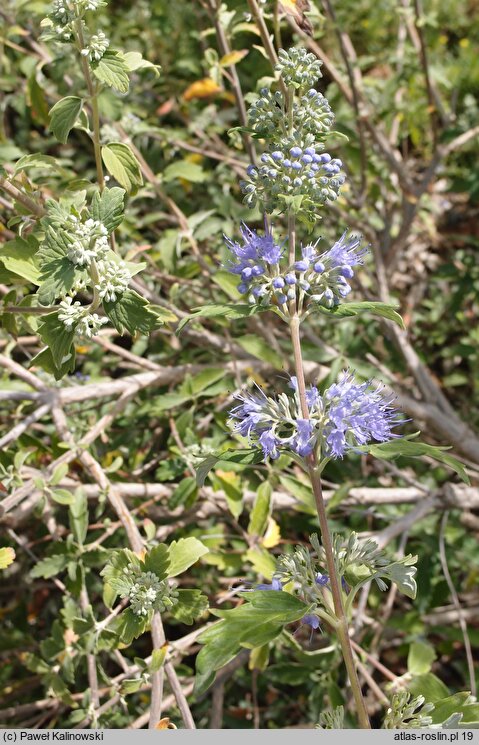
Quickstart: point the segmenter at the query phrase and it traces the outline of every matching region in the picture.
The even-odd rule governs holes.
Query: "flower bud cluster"
[[[434,704],[429,702],[425,704],[425,698],[421,695],[413,698],[411,691],[399,690],[394,693],[383,724],[383,729],[398,729],[429,728],[433,722],[433,718],[430,715],[435,708]]]
[[[342,458],[346,451],[365,445],[373,440],[380,442],[387,441],[397,436],[391,430],[400,422],[397,411],[391,406],[392,400],[383,398],[379,388],[371,388],[370,382],[356,383],[352,371],[344,371],[338,382],[332,385],[321,395],[315,386],[310,386],[305,393],[309,416],[305,420],[303,416],[296,378],[291,379],[291,387],[294,391],[293,397],[283,393],[276,398],[269,397],[258,387],[256,393],[237,393],[233,396],[241,403],[230,411],[230,422],[234,432],[248,438],[250,444],[262,449],[264,457],[277,458],[282,450],[288,450],[304,458],[318,449],[322,457]]]
[[[340,188],[346,177],[341,171],[342,162],[338,159],[334,159],[327,153],[321,153],[322,145],[307,144],[304,148],[286,141],[270,153],[264,153],[261,157],[262,166],[258,167],[251,165],[246,169],[250,180],[241,182],[246,204],[252,208],[258,202],[262,202],[266,211],[271,212],[277,208],[283,211],[290,207],[294,198],[303,197],[303,201],[313,206],[337,199]],[[314,136],[307,135],[305,141],[314,142]]]
[[[261,165],[250,165],[247,171],[248,179],[240,183],[244,196],[244,201],[250,208],[260,203],[265,212],[271,213],[275,210],[302,213],[313,222],[317,219],[317,207],[337,199],[341,187],[345,180],[341,161],[324,152],[324,140],[331,128],[334,118],[330,105],[326,98],[312,86],[321,75],[321,62],[312,54],[303,49],[292,49],[288,51],[280,50],[277,69],[289,91],[261,89],[259,97],[251,106],[248,113],[248,124],[258,137],[268,140],[268,150],[261,157]]]
[[[53,26],[58,40],[63,41],[69,41],[72,37],[72,24],[82,18],[89,11],[95,11],[108,4],[102,0],[53,0],[52,7],[48,19],[42,22],[43,26]]]
[[[280,49],[278,53],[279,60],[276,68],[287,87],[292,85],[298,88],[311,87],[322,75],[321,70],[322,62],[312,53],[303,48],[291,48],[287,50]]]
[[[110,43],[104,32],[100,30],[98,33],[91,36],[87,47],[81,50],[82,56],[86,57],[92,62],[100,60],[108,49]]]
[[[91,338],[96,335],[103,325],[107,323],[108,319],[104,317],[100,317],[97,313],[90,313],[87,306],[83,306],[77,301],[73,302],[73,298],[69,296],[60,302],[58,316],[59,320],[62,321],[68,331],[71,331],[75,326],[75,336],[78,338]]]
[[[67,0],[53,0],[51,14],[51,19],[64,26],[71,22],[74,18],[73,8],[70,5]]]
[[[315,558],[302,546],[298,546],[292,555],[282,555],[278,558],[277,567],[270,584],[260,584],[255,587],[256,590],[277,591],[282,591],[284,586],[294,584],[294,592],[298,594],[302,601],[310,605],[315,604],[316,608],[312,608],[312,611],[301,618],[301,623],[310,626],[313,631],[320,628],[320,618],[315,612],[324,602],[324,589],[329,585],[329,576],[321,571],[322,567],[320,567]]]
[[[83,316],[86,310],[79,301],[74,302],[72,297],[69,296],[60,302],[58,316],[59,320],[61,320],[67,329],[70,330],[76,325]]]
[[[137,572],[134,582],[129,589],[128,596],[133,613],[140,616],[145,616],[154,611],[163,612],[172,608],[178,601],[178,592],[170,587],[167,580],[160,581],[154,572]]]
[[[92,260],[100,258],[109,249],[108,240],[108,232],[104,225],[97,220],[90,218],[83,222],[74,215],[70,215],[69,220],[69,226],[70,230],[66,233],[69,244],[67,254],[70,261],[79,266],[84,266],[90,264]]]
[[[237,288],[242,294],[247,294],[250,302],[265,305],[273,303],[284,307],[290,300],[296,300],[298,309],[305,310],[305,299],[329,308],[339,303],[352,290],[349,281],[354,275],[353,267],[362,264],[368,248],[361,248],[359,238],[355,237],[346,238],[346,232],[329,250],[321,252],[317,250],[318,242],[302,247],[300,259],[290,266],[282,261],[285,254],[284,248],[274,242],[272,233],[266,225],[265,235],[261,236],[243,224],[240,230],[243,240],[243,246],[226,237],[226,244],[234,259],[226,267],[233,273],[239,275],[241,281]]]
[[[305,602],[317,602],[321,595],[321,588],[327,587],[329,583],[329,576],[323,572],[323,568],[318,563],[315,557],[303,546],[298,545],[292,554],[278,556],[277,569],[274,574],[274,578],[283,585],[293,582],[300,591],[302,597]]]
[[[124,261],[117,261],[110,259],[104,259],[97,262],[97,268],[100,280],[95,286],[100,298],[108,302],[114,302],[118,296],[127,290],[131,277],[130,271]]]
[[[267,139],[278,139],[278,134],[287,135],[287,119],[284,96],[281,91],[271,92],[267,87],[260,90],[260,96],[250,107],[248,113],[248,124],[258,134]],[[294,132],[312,133],[317,136],[324,136],[330,129],[334,120],[334,116],[328,101],[321,93],[312,88],[300,96],[299,101],[293,101],[292,118]]]

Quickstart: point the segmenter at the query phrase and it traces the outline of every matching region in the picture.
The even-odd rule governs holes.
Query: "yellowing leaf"
[[[225,67],[231,66],[236,64],[240,62],[248,53],[248,49],[243,49],[241,50],[236,50],[229,53],[225,55],[221,58],[219,62],[220,66]]]
[[[161,730],[168,729],[177,729],[176,725],[172,722],[170,721],[169,717],[164,717],[155,725],[155,729]]]
[[[204,156],[199,153],[190,153],[185,156],[185,160],[189,162],[197,164],[201,164],[204,160]]]
[[[183,92],[183,99],[187,101],[195,99],[203,99],[218,94],[222,90],[215,81],[210,78],[204,78],[194,82]]]
[[[280,542],[281,536],[280,530],[278,525],[274,519],[270,518],[267,530],[262,540],[262,545],[266,548],[271,548],[275,546]]]
[[[15,553],[14,549],[9,547],[0,548],[0,569],[4,569],[11,565],[15,559]]]

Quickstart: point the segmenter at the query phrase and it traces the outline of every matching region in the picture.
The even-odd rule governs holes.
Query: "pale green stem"
[[[335,614],[337,618],[336,629],[355,702],[360,727],[364,729],[370,729],[370,724],[357,673],[349,636],[348,622],[343,605],[342,592],[335,565],[333,548],[322,491],[320,472],[316,456],[314,453],[306,459],[308,474],[310,478],[319,520],[322,543],[325,553]],[[309,420],[309,410],[306,398],[306,390],[300,336],[300,319],[296,313],[290,317],[289,324],[291,339],[293,347],[294,363],[302,417]],[[295,243],[295,216],[290,212],[288,217],[290,252]]]
[[[93,129],[92,134],[97,175],[100,192],[104,189],[105,185],[101,155],[100,132],[100,122],[97,93],[97,89],[93,82],[87,58],[81,54],[81,50],[85,48],[81,19],[75,22],[75,29],[80,55],[82,69],[86,84],[90,100],[92,111],[92,125]]]
[[[93,258],[89,267],[89,273],[92,281],[93,287],[93,297],[92,302],[90,306],[89,311],[91,313],[95,312],[101,304],[101,300],[99,294],[98,286],[100,282],[100,278],[96,262]]]
[[[28,315],[42,315],[54,312],[59,308],[56,306],[42,307],[36,306],[4,306],[2,310],[5,313],[16,313]]]

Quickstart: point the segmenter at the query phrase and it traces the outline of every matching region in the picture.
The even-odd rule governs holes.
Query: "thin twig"
[[[476,696],[476,688],[474,662],[471,645],[468,633],[467,625],[459,597],[451,577],[448,566],[445,544],[445,534],[449,513],[447,510],[443,515],[440,523],[439,542],[439,555],[444,576],[448,585],[453,602],[457,612],[458,621],[463,635],[464,645],[468,668],[470,691],[473,696]]]

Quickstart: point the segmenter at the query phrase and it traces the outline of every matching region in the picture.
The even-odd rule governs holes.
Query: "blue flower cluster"
[[[266,224],[263,237],[243,224],[240,230],[243,241],[242,245],[225,236],[226,244],[234,259],[225,266],[234,274],[238,274],[241,280],[238,289],[243,294],[248,294],[250,302],[265,305],[273,302],[280,306],[285,306],[289,300],[296,300],[299,306],[304,309],[304,300],[307,296],[314,302],[329,308],[337,304],[352,291],[349,281],[354,275],[353,267],[361,265],[367,252],[367,248],[361,247],[359,237],[347,237],[346,233],[327,251],[320,252],[316,249],[319,242],[302,247],[300,259],[290,266],[281,265],[285,252],[282,246],[275,242],[271,231]]]
[[[348,440],[352,440],[357,445],[362,446],[373,440],[380,442],[384,442],[400,435],[392,434],[392,428],[401,421],[396,410],[392,405],[392,397],[388,400],[381,395],[379,386],[374,390],[370,388],[370,381],[360,384],[356,383],[352,371],[346,371],[338,382],[329,387],[324,394],[325,406],[328,413],[328,417],[324,430],[328,453],[335,458],[342,457],[345,451],[349,447]]]
[[[265,232],[263,237],[243,223],[239,229],[243,240],[242,245],[226,236],[225,241],[227,247],[233,256],[234,260],[229,262],[226,267],[229,271],[240,276],[241,282],[238,288],[241,293],[251,292],[253,302],[267,293],[267,289],[263,287],[264,281],[269,279],[274,273],[273,267],[277,267],[283,254],[283,248],[274,242],[272,233],[265,221]]]
[[[322,457],[342,458],[347,451],[372,441],[385,442],[397,436],[391,430],[401,421],[391,401],[382,396],[379,388],[372,389],[370,382],[356,383],[352,371],[345,371],[338,382],[332,385],[321,395],[314,385],[307,389],[308,420],[302,417],[296,378],[291,379],[294,396],[282,394],[277,398],[268,397],[259,387],[256,393],[236,393],[234,397],[242,403],[230,410],[230,420],[235,432],[247,438],[254,445],[262,449],[265,458],[278,458],[281,449],[289,450],[304,458],[318,448]]]

